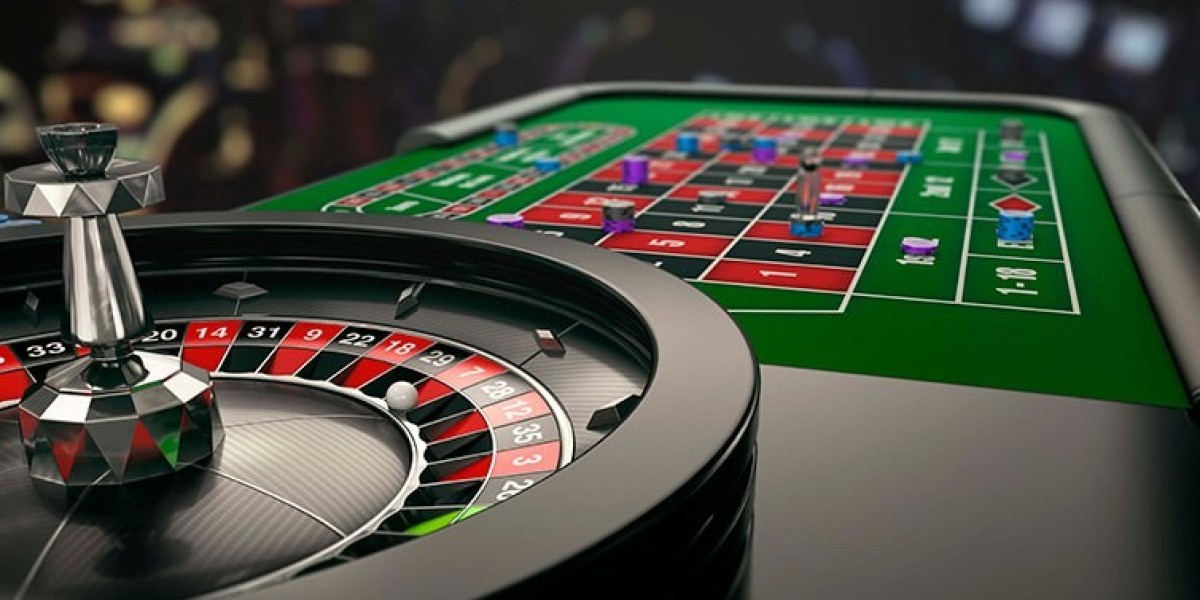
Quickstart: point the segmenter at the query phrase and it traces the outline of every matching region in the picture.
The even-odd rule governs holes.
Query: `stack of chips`
[[[1001,210],[999,214],[999,223],[997,229],[997,236],[1000,241],[1015,243],[1027,243],[1033,241],[1034,219],[1034,213],[1029,211]]]
[[[612,199],[605,202],[602,208],[602,230],[607,233],[625,233],[634,231],[636,226],[635,205],[631,200]]]
[[[681,153],[687,155],[693,155],[700,152],[700,138],[699,134],[695,132],[686,131],[679,133],[676,137],[676,150]]]
[[[752,158],[756,163],[763,164],[771,164],[775,162],[778,156],[777,141],[775,138],[767,136],[755,136],[752,142]]]
[[[1024,125],[1022,121],[1018,119],[1006,119],[1001,122],[1000,127],[1000,135],[1002,142],[1006,142],[1012,144],[1022,144],[1024,135]]]
[[[516,147],[519,143],[519,132],[516,124],[509,122],[504,122],[496,125],[494,133],[494,140],[496,145],[502,147]]]
[[[741,139],[737,135],[728,133],[722,133],[720,137],[722,149],[728,151],[740,151],[743,147]]]
[[[627,155],[622,162],[622,182],[629,185],[640,185],[648,183],[650,178],[649,159],[646,155]]]
[[[918,164],[922,161],[923,157],[922,153],[920,151],[910,150],[898,152],[896,156],[898,164]]]

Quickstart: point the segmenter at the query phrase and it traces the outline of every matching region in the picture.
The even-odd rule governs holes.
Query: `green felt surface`
[[[541,177],[463,220],[481,221],[490,213],[519,212],[702,113],[810,116],[849,122],[899,120],[928,125],[920,144],[925,160],[905,173],[848,294],[699,282],[695,285],[726,307],[747,333],[763,363],[1049,393],[1183,408],[1188,405],[1181,383],[1078,127],[1067,119],[1042,114],[956,108],[646,97],[590,98],[521,121],[522,131],[541,125],[562,125],[530,143],[530,149],[558,153],[595,141],[611,126],[630,127],[629,136],[550,176]],[[257,204],[250,210],[339,211],[417,215],[437,210],[529,165],[537,152],[470,162],[446,174],[357,208],[330,206],[330,202],[492,142],[488,134],[456,144],[413,151]],[[1034,248],[1008,248],[996,244],[994,203],[1014,193],[991,179],[999,167],[998,124],[1011,116],[1024,119],[1032,183],[1019,189],[1020,196],[1039,204]],[[906,262],[897,245],[904,236],[936,237],[941,245],[933,264]],[[952,180],[951,189],[937,197],[927,195],[929,186]]]

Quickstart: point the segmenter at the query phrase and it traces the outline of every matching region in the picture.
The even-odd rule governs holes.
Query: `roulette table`
[[[1189,597],[1199,593],[1198,440],[1193,405],[1200,390],[1200,216],[1131,121],[1111,109],[1074,101],[1007,95],[640,83],[559,87],[415,130],[398,140],[395,157],[231,212],[114,217],[162,199],[152,165],[113,161],[71,177],[69,156],[8,174],[5,207],[27,218],[59,217],[63,227],[14,219],[0,233],[11,267],[0,274],[0,501],[6,540],[0,589],[15,597],[248,595],[252,597],[456,597],[614,594],[722,597],[1009,596]],[[150,399],[163,387],[176,403]]]

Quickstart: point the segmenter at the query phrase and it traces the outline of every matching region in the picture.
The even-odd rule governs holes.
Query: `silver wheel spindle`
[[[31,476],[64,485],[118,484],[172,473],[209,456],[223,440],[223,432],[208,373],[177,358],[133,350],[133,344],[153,331],[117,214],[157,204],[165,199],[160,168],[153,162],[113,159],[117,138],[117,127],[108,124],[74,123],[38,128],[39,141],[51,162],[16,169],[4,177],[5,209],[30,217],[60,217],[65,223],[63,270],[64,294],[63,339],[88,349],[89,353],[51,371],[41,385],[31,388],[19,406],[20,424]]]

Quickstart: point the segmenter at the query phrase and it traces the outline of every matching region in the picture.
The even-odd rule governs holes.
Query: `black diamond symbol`
[[[1019,188],[1035,181],[1034,177],[1023,171],[1010,171],[1002,170],[992,177],[993,179],[1014,189]]]

